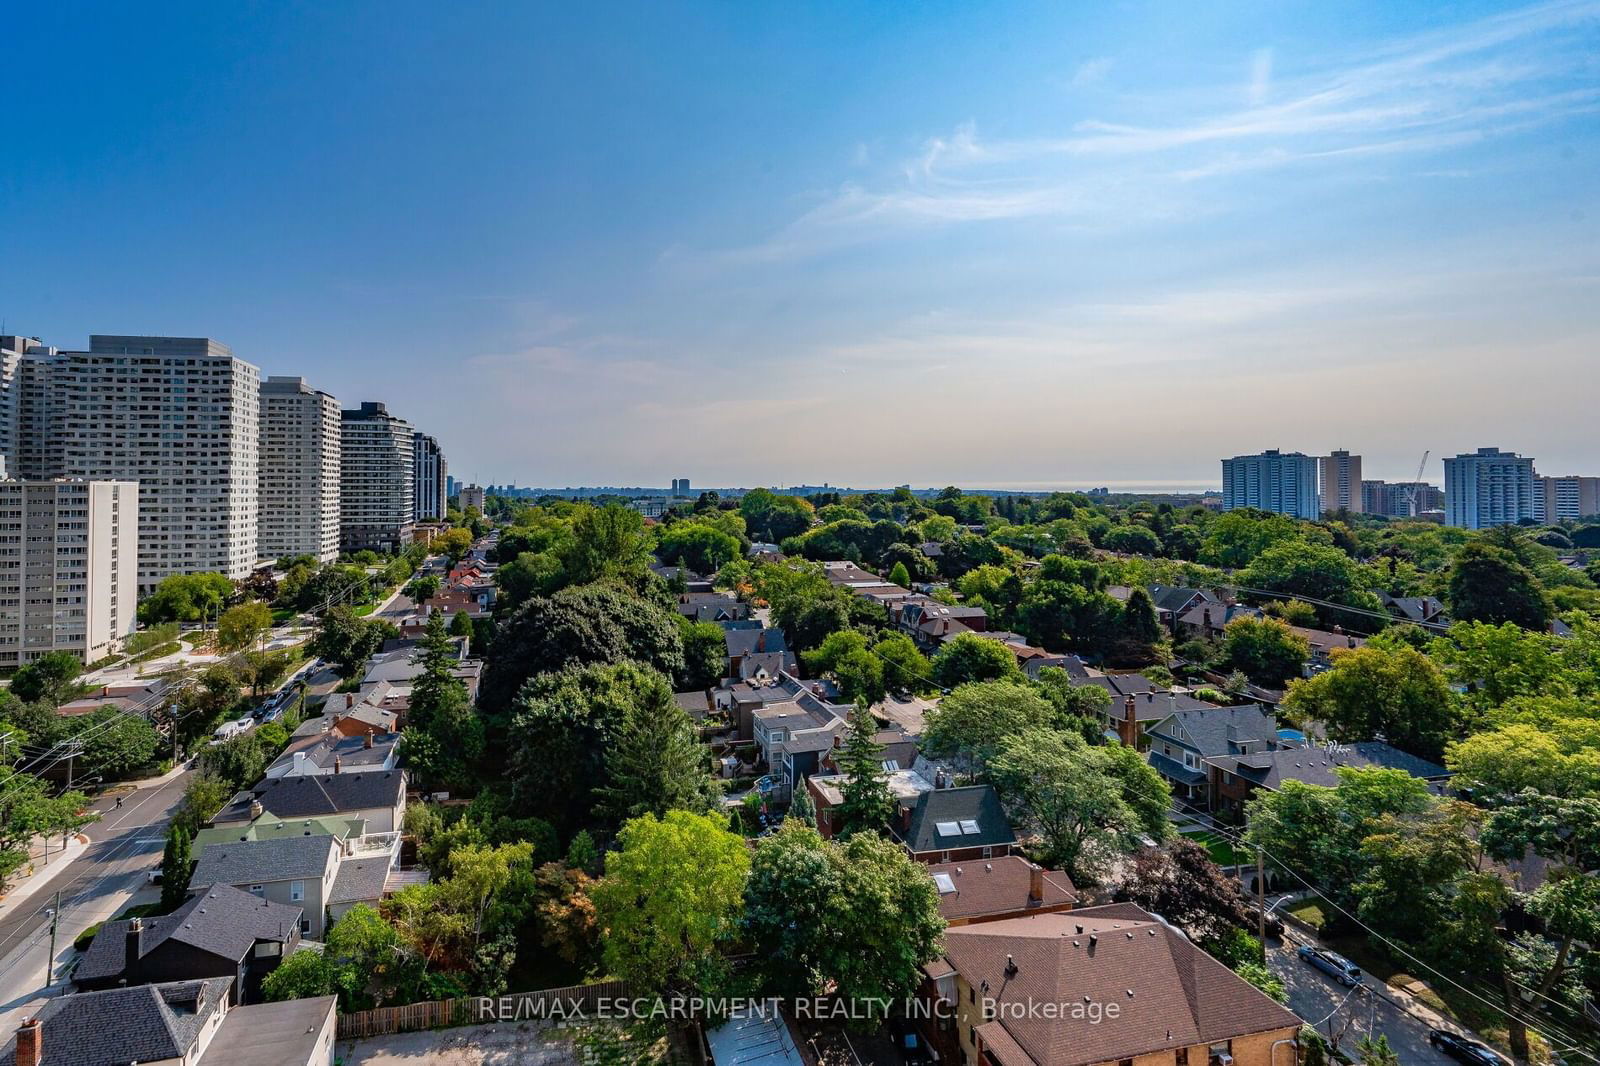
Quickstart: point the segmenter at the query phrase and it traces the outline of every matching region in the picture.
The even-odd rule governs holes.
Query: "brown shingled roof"
[[[949,928],[945,937],[947,959],[972,987],[986,986],[998,1009],[997,1017],[979,1033],[1003,1066],[1081,1066],[1299,1026],[1299,1019],[1145,911],[1130,903]],[[1098,1022],[1073,1017],[1072,1005],[1097,1005],[1103,1011]],[[1030,1018],[1024,1009],[1029,1002],[1061,1005],[1052,1017],[1042,1010]]]
[[[1021,856],[1009,855],[989,859],[928,865],[928,875],[938,881],[938,875],[946,875],[957,891],[940,893],[939,903],[941,915],[948,921],[1022,912],[1029,907],[1029,894],[1033,865]],[[1043,902],[1034,906],[1055,907],[1075,902],[1079,897],[1068,875],[1061,871],[1043,870]]]

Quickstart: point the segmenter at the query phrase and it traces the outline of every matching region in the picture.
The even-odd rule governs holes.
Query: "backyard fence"
[[[493,997],[472,997],[422,1002],[339,1015],[337,1022],[338,1040],[352,1040],[396,1033],[418,1031],[491,1022],[536,1022],[596,1014],[602,1002],[630,997],[630,985],[621,981],[607,981],[594,984],[533,991]]]

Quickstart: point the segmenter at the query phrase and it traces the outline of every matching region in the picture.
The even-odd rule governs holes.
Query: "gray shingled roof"
[[[140,956],[148,955],[170,939],[236,963],[250,951],[258,940],[284,941],[291,937],[301,921],[303,908],[267,901],[225,884],[213,885],[191,899],[169,915],[143,919]],[[124,920],[105,923],[93,940],[73,975],[76,981],[96,981],[123,973],[126,963],[127,931],[132,922]]]
[[[281,819],[289,819],[349,813],[397,806],[404,791],[404,779],[399,770],[331,775],[300,776],[265,779],[235,797],[215,820],[224,823],[248,817],[251,800],[259,800],[265,808]]]
[[[1016,841],[1015,833],[1006,817],[997,793],[990,784],[954,788],[936,789],[921,793],[911,811],[910,825],[902,837],[913,852],[918,854],[973,847],[1009,845]],[[977,834],[942,835],[937,831],[940,823],[959,823],[963,821],[976,821],[978,830]]]
[[[1178,721],[1192,744],[1204,757],[1230,755],[1230,743],[1265,742],[1275,744],[1277,740],[1277,721],[1259,706],[1253,704],[1239,707],[1218,707],[1180,710],[1170,716]]]
[[[390,867],[389,855],[380,857],[359,859],[348,858],[340,863],[328,900],[328,904],[377,901],[381,898]]]
[[[35,1014],[41,1022],[42,1066],[124,1066],[128,1063],[182,1058],[190,1051],[206,1021],[218,1010],[232,983],[232,978],[214,978],[82,993],[47,1000]],[[0,1066],[16,1066],[16,1037],[13,1033],[0,1053]]]
[[[1384,742],[1368,741],[1339,747],[1331,753],[1322,747],[1300,748],[1246,755],[1211,758],[1205,761],[1255,784],[1274,790],[1280,789],[1284,781],[1292,780],[1314,785],[1333,786],[1339,783],[1337,769],[1341,767],[1360,768],[1382,767],[1402,770],[1419,779],[1432,780],[1448,777],[1447,768],[1396,749]]]
[[[338,845],[332,836],[292,836],[280,838],[210,845],[202,853],[190,882],[191,888],[221,884],[256,884],[294,879],[316,879],[323,875],[331,854]]]

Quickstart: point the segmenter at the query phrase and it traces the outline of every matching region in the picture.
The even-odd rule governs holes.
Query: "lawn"
[[[1290,915],[1314,929],[1320,930],[1326,922],[1326,917],[1321,898],[1314,896],[1307,899],[1296,902],[1283,908]]]
[[[376,604],[362,604],[354,608],[354,615],[364,617],[373,613],[377,606]]]
[[[1219,834],[1205,830],[1183,831],[1183,835],[1206,848],[1214,862],[1220,866],[1229,867],[1254,861],[1248,852],[1236,850],[1230,841]]]

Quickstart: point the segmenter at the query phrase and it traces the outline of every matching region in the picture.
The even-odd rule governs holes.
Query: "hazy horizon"
[[[1076,10],[1050,4],[785,7],[658,4],[611,7],[180,5],[160,9],[20,7],[8,20],[8,105],[0,123],[12,160],[0,174],[0,317],[10,331],[70,350],[98,332],[216,337],[267,374],[299,374],[350,406],[375,398],[441,441],[453,475],[484,484],[786,484],[1217,487],[1222,457],[1271,449],[1362,453],[1365,477],[1408,481],[1428,448],[1427,481],[1442,483],[1441,457],[1492,445],[1534,456],[1541,474],[1600,474],[1592,427],[1600,333],[1599,0],[1432,6],[1370,3],[1203,9],[1172,3]]]

